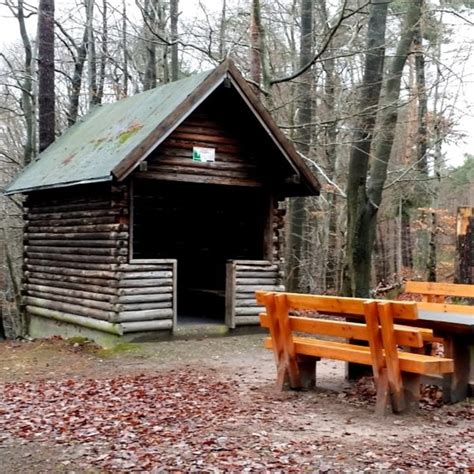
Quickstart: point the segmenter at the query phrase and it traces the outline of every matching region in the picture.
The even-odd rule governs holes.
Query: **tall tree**
[[[33,52],[31,43],[26,29],[25,20],[24,4],[23,0],[18,0],[16,13],[13,7],[9,7],[18,20],[25,56],[24,59],[24,78],[21,84],[22,98],[22,105],[25,121],[26,140],[24,146],[24,164],[27,165],[35,155],[35,104],[33,90],[33,76],[34,72],[33,63]]]
[[[288,284],[290,291],[297,291],[300,286],[302,257],[303,253],[305,212],[305,197],[295,197],[290,200],[289,215],[290,220],[289,225],[288,252],[289,261],[288,266],[289,272]],[[303,155],[308,155],[310,149],[312,112],[311,83],[310,70],[300,77],[300,81],[297,88],[298,120],[297,146]],[[313,21],[314,5],[313,0],[301,0],[301,28],[299,65],[301,69],[312,60],[313,53]]]
[[[55,139],[55,78],[54,55],[54,0],[40,0],[38,12],[38,104],[39,130],[39,150],[40,152],[47,148]]]
[[[171,51],[171,81],[175,81],[179,79],[179,69],[178,46],[178,17],[179,13],[178,9],[179,5],[179,0],[170,0],[170,29]]]
[[[372,255],[376,233],[377,215],[382,199],[398,116],[400,90],[403,70],[412,44],[416,27],[421,17],[421,0],[414,0],[408,3],[408,9],[404,16],[404,22],[395,54],[387,71],[384,92],[380,105],[379,135],[369,170],[369,158],[371,151],[372,139],[366,145],[363,134],[357,148],[364,146],[364,152],[362,156],[359,150],[351,152],[347,192],[348,204],[348,227],[346,248],[347,258],[345,293],[354,296],[369,297]],[[377,41],[375,45],[377,51],[382,52],[385,26],[381,28],[370,24],[373,19],[372,14],[369,23],[368,37],[370,37],[371,31],[375,27]],[[380,68],[383,64],[383,57],[375,63],[379,71],[374,84],[364,75],[364,87],[368,87],[372,83],[372,87],[380,89],[376,84],[381,74]],[[383,24],[386,24],[386,3],[374,2],[371,10],[380,8],[385,10]],[[365,75],[368,71],[367,59],[370,55],[370,41],[367,50]],[[365,110],[362,102],[360,111]],[[371,100],[371,92],[366,99]],[[369,128],[366,133],[371,133]]]
[[[388,6],[388,2],[383,1],[374,1],[371,5],[367,33],[364,73],[360,91],[358,111],[360,115],[353,134],[353,145],[350,156],[347,189],[347,216],[346,261],[344,272],[344,285],[343,290],[346,295],[361,296],[367,296],[369,282],[364,283],[370,271],[370,252],[359,238],[366,223],[361,221],[363,209],[367,200],[366,188],[369,160],[382,82],[385,51],[385,36]],[[360,267],[365,265],[364,275],[360,275],[361,281],[357,272]]]
[[[144,7],[142,12],[145,22],[144,44],[146,53],[146,61],[144,74],[143,85],[144,90],[148,90],[156,87],[157,76],[156,71],[156,44],[154,38],[153,32],[156,27],[157,15],[156,4],[156,0],[145,0]]]

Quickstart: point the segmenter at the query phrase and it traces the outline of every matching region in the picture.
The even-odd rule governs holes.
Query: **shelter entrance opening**
[[[177,259],[177,284],[178,324],[187,322],[202,323],[224,323],[225,313],[226,265],[227,260],[262,260],[264,251],[264,239],[265,213],[269,202],[262,191],[253,188],[189,183],[169,183],[162,181],[140,180],[133,187],[133,259]]]

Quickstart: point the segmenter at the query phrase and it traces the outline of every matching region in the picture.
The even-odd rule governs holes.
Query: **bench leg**
[[[454,359],[454,372],[451,374],[445,374],[443,378],[443,401],[446,403],[456,403],[465,399],[468,395],[468,390],[470,374],[470,360],[471,358],[469,341],[465,338],[453,336],[445,337],[444,343],[445,353],[445,357]]]
[[[405,406],[404,413],[415,413],[419,411],[420,393],[420,386],[421,376],[418,374],[410,373],[406,372],[402,372],[402,379],[404,396],[405,402]]]
[[[298,355],[298,363],[300,375],[301,385],[302,389],[311,389],[315,387],[316,381],[316,362],[321,359],[315,357],[302,355]]]
[[[390,393],[387,373],[387,369],[383,368],[380,372],[376,381],[376,404],[375,411],[376,415],[382,416],[386,416],[389,403]]]

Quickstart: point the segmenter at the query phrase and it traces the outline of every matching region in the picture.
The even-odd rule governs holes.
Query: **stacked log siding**
[[[176,270],[177,264],[176,260],[151,260],[145,263],[133,263],[121,266],[120,271],[117,321],[121,324],[124,333],[140,331],[146,331],[172,329],[176,321]]]
[[[175,305],[173,297],[173,279],[175,264],[167,262],[162,264],[150,263],[136,265],[127,263],[129,249],[128,186],[102,186],[94,189],[93,197],[84,197],[80,194],[68,194],[60,191],[43,194],[40,199],[31,194],[27,202],[24,256],[24,281],[26,310],[29,314],[71,323],[120,335],[130,332],[172,328]]]
[[[120,264],[126,262],[128,256],[127,189],[101,185],[87,188],[81,192],[53,191],[29,195],[25,213],[24,281],[26,310],[29,314],[69,322],[118,334],[122,331],[115,323],[115,308],[118,287],[117,270]],[[88,198],[86,193],[92,191],[93,195]]]
[[[282,276],[279,265],[270,261],[250,261],[241,260],[228,262],[227,267],[226,315],[226,321],[229,327],[233,327],[247,325],[259,325],[259,314],[265,309],[257,303],[255,297],[255,291],[259,290],[268,291],[284,291],[284,287],[282,284]]]

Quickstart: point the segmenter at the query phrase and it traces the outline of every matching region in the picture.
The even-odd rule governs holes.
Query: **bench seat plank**
[[[362,346],[334,341],[327,341],[305,337],[294,336],[293,339],[296,353],[311,356],[359,363],[365,365],[372,365],[371,355],[369,347]],[[444,358],[413,353],[402,352],[398,352],[398,357],[401,371],[425,375],[440,375],[453,372],[454,368],[452,359]],[[271,338],[267,337],[264,344],[267,349],[273,349]]]

